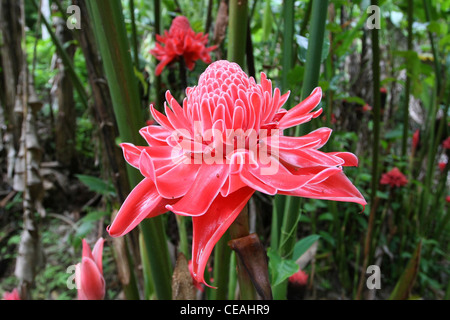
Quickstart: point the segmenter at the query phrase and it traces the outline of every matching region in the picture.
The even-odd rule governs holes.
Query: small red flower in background
[[[367,103],[362,107],[362,111],[365,112],[367,112],[372,110],[372,107]]]
[[[420,135],[420,131],[418,128],[414,133],[413,135],[412,142],[413,149],[417,149],[418,143],[419,145]]]
[[[21,300],[19,293],[17,288],[15,288],[10,292],[4,292],[2,300]]]
[[[75,274],[75,280],[78,291],[78,300],[103,300],[105,293],[105,281],[103,275],[102,258],[104,239],[100,238],[96,243],[92,251],[84,238],[82,241],[82,262],[76,265]]]
[[[443,141],[442,145],[444,149],[450,149],[450,137],[449,137]]]
[[[394,167],[393,169],[386,173],[382,175],[380,182],[380,184],[389,185],[392,187],[401,187],[407,184],[408,182],[407,178],[403,175],[397,167]]]
[[[447,163],[448,162],[441,161],[443,162],[439,162],[438,165],[441,172],[443,172],[445,170]]]
[[[300,286],[304,286],[307,284],[308,278],[308,274],[302,270],[300,270],[296,272],[296,273],[289,277],[289,282]]]
[[[165,31],[163,36],[159,35],[156,35],[156,48],[149,52],[157,58],[160,61],[156,68],[156,75],[160,75],[165,66],[173,62],[183,56],[187,68],[192,71],[196,61],[200,59],[206,63],[211,63],[210,52],[216,49],[218,46],[206,47],[208,40],[208,34],[196,33],[191,29],[189,21],[185,16],[177,16],[172,22],[169,32]]]
[[[446,202],[449,203],[450,201],[450,195],[446,196]]]
[[[128,143],[121,144],[127,163],[140,170],[145,178],[131,191],[108,230],[109,234],[114,237],[123,236],[137,226],[143,219],[154,217],[168,211],[181,215],[192,217],[193,232],[192,247],[192,273],[197,282],[205,283],[204,272],[210,255],[215,245],[245,206],[256,190],[270,195],[279,194],[317,199],[350,202],[366,205],[364,198],[343,172],[343,166],[357,166],[358,160],[354,154],[347,152],[323,152],[318,150],[328,142],[332,129],[320,128],[304,136],[298,137],[284,136],[284,130],[307,122],[321,115],[322,109],[313,111],[321,101],[322,89],[316,88],[308,98],[289,110],[282,108],[289,96],[289,92],[282,96],[278,87],[273,90],[271,81],[262,72],[260,84],[243,72],[239,65],[222,60],[212,63],[199,78],[198,86],[187,88],[182,107],[167,90],[166,95],[165,116],[150,105],[151,116],[160,124],[142,128],[140,132],[150,147],[138,146]]]

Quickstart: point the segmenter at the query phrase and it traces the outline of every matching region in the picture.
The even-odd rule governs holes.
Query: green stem
[[[239,257],[236,257],[237,273],[237,277],[239,285],[240,299],[243,300],[254,300],[257,295],[255,288],[248,273],[245,269],[244,265],[242,261]],[[245,206],[243,210],[229,228],[231,239],[237,239],[245,237],[249,235],[248,214],[248,206]]]
[[[378,187],[379,161],[380,135],[381,108],[380,85],[380,59],[379,36],[379,31],[376,27],[371,30],[372,42],[372,47],[373,57],[372,61],[373,83],[373,135],[372,166],[371,203],[374,201]],[[378,5],[378,0],[372,0],[371,5]]]
[[[245,61],[246,42],[247,36],[248,4],[248,0],[229,0],[229,13],[228,36],[228,47],[227,60],[235,62],[240,65],[242,69],[244,69]]]
[[[151,281],[151,277],[148,276],[151,275],[151,270],[149,258],[147,253],[148,251],[146,247],[143,235],[143,233],[139,233],[139,246],[142,262],[142,267],[144,282],[144,299],[146,300],[150,300],[153,293],[154,293],[153,282]]]
[[[235,269],[236,271],[236,256],[234,253],[231,257],[229,267],[229,277],[228,296],[228,300],[235,300],[235,294],[237,282]]]
[[[281,89],[284,91],[283,92],[287,90],[288,86],[288,75],[293,66],[293,53],[294,45],[293,47],[294,29],[294,0],[285,0],[283,6],[283,17],[284,23],[283,36],[282,51],[283,49],[282,62]]]
[[[218,289],[213,289],[210,296],[211,300],[225,300],[227,297],[227,292],[229,284],[229,268],[231,256],[231,250],[227,244],[230,239],[228,231],[226,232],[216,244],[214,250],[214,286]]]
[[[405,94],[404,111],[403,126],[402,149],[402,154],[401,152],[402,157],[406,157],[407,144],[409,117],[409,105],[410,99],[411,77],[412,71],[408,66],[407,71],[407,76],[405,86]],[[413,50],[413,33],[412,29],[413,19],[413,0],[408,0],[407,8],[408,20],[408,34],[407,47],[409,52]]]
[[[141,112],[137,80],[134,75],[133,67],[123,15],[123,9],[120,0],[97,0],[87,2],[89,13],[92,19],[95,37],[99,45],[99,50],[104,63],[105,72],[112,97],[114,112],[116,116],[121,140],[139,145],[145,143],[139,135],[139,130],[144,122]],[[139,225],[144,237],[151,265],[151,270],[156,294],[158,299],[171,299],[171,272],[172,268],[161,216],[145,220]],[[127,165],[128,176],[131,186],[136,186],[142,179],[139,171]]]
[[[313,1],[312,5],[310,33],[304,79],[302,90],[302,99],[308,96],[315,87],[317,86],[320,72],[321,60],[321,55],[324,38],[328,4],[327,0],[321,1]],[[297,197],[287,197],[282,218],[283,220],[281,228],[280,241],[278,245],[278,251],[281,257],[286,258],[290,258],[296,238],[297,225],[300,209],[300,204],[301,198]],[[287,281],[273,288],[273,295],[274,299],[286,299],[287,289]],[[296,133],[297,137],[300,133],[300,126],[296,126]],[[302,124],[302,129],[306,125]]]
[[[172,299],[171,285],[172,271],[172,266],[168,252],[167,243],[164,232],[164,226],[161,219],[156,220],[154,218],[150,219],[144,219],[139,226],[144,239],[145,245],[147,250],[148,260],[150,263],[150,269],[156,296],[159,300],[168,300]]]
[[[179,241],[179,251],[183,253],[188,260],[190,256],[189,246],[186,227],[186,217],[179,215],[175,215],[175,216],[177,223],[180,240]]]

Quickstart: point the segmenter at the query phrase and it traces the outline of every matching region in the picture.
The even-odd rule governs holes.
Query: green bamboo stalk
[[[151,277],[146,276],[151,274],[151,270],[149,258],[147,252],[149,251],[146,247],[143,235],[143,233],[139,233],[139,247],[142,260],[142,268],[144,277],[144,285],[143,283],[144,290],[144,299],[149,301],[151,297],[154,292],[153,283],[150,278]]]
[[[327,16],[328,0],[313,1],[311,15],[310,38],[308,44],[307,56],[302,93],[302,99],[306,98],[318,84],[321,61],[321,55],[325,32],[325,25]],[[300,210],[301,197],[287,197],[284,210],[283,219],[278,250],[281,257],[285,258],[289,258],[292,254],[293,247],[295,243],[295,238]],[[279,285],[274,287],[273,292],[274,299],[286,299],[287,289],[287,280]],[[296,126],[296,135],[299,135],[301,130],[300,126]]]
[[[229,267],[232,253],[231,250],[227,244],[230,239],[229,233],[227,231],[216,244],[214,251],[214,269],[213,273],[214,285],[217,289],[213,289],[210,293],[210,300],[226,300],[228,293],[229,280],[230,278]]]
[[[247,271],[242,260],[238,257],[236,257],[237,274],[237,278],[239,285],[240,300],[252,300],[256,299],[257,295],[255,288]],[[231,239],[237,239],[245,237],[249,235],[248,206],[247,204],[242,211],[230,227],[230,233]]]
[[[137,81],[135,77],[124,21],[122,3],[118,0],[97,0],[87,2],[89,13],[92,19],[94,32],[104,64],[105,72],[112,97],[114,111],[117,119],[121,140],[140,145],[145,143],[139,135],[139,130],[143,122],[143,116],[140,109],[140,102]],[[171,299],[171,281],[172,267],[168,250],[162,217],[157,217],[145,220],[140,225],[140,229],[143,234],[151,267],[152,277],[157,299]],[[136,186],[142,178],[139,172],[127,165],[127,171],[131,186]]]
[[[227,60],[238,63],[244,70],[245,62],[245,56],[247,33],[248,9],[248,0],[229,0],[229,13],[228,36],[228,45]]]
[[[236,272],[236,255],[231,255],[231,257],[229,267],[229,277],[228,296],[228,300],[235,300],[235,293],[237,285]]]
[[[189,260],[190,254],[187,234],[186,225],[186,219],[188,218],[180,215],[175,215],[176,220],[178,228],[179,238],[180,236],[179,245],[179,251],[183,253],[188,260]]]
[[[293,47],[294,29],[294,0],[285,0],[283,4],[283,17],[284,23],[283,36],[282,51],[283,49],[282,62],[281,87],[284,93],[288,89],[288,75],[293,66],[294,46]]]
[[[402,149],[402,154],[401,152],[402,157],[406,157],[407,144],[408,132],[409,132],[408,128],[409,120],[409,109],[411,82],[411,76],[412,70],[407,66],[407,76],[405,86],[405,92],[404,111],[403,126]],[[413,0],[408,0],[407,8],[408,22],[408,31],[407,48],[410,53],[413,49],[413,33],[412,29],[413,19],[413,7],[414,3]]]

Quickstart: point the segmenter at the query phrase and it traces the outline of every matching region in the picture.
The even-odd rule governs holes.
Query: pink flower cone
[[[10,292],[5,292],[3,295],[2,301],[3,300],[21,300],[19,293],[17,288],[15,288]]]
[[[208,34],[196,33],[191,29],[189,21],[185,16],[177,16],[172,22],[169,32],[165,31],[163,36],[157,35],[156,38],[157,42],[156,47],[149,52],[161,62],[157,66],[155,71],[156,75],[160,75],[165,66],[173,62],[181,57],[184,59],[186,66],[189,70],[193,70],[196,61],[200,59],[206,63],[211,63],[210,52],[216,49],[218,46],[206,47],[208,40]]]
[[[386,173],[382,175],[380,182],[380,184],[390,185],[392,187],[401,187],[407,184],[408,182],[407,178],[402,174],[398,168],[394,167],[393,169]]]
[[[102,259],[103,248],[105,239],[99,238],[92,251],[84,238],[82,241],[83,248],[82,253],[82,262],[76,265],[75,274],[75,279],[78,291],[78,300],[103,300],[105,293],[105,281],[103,276]]]
[[[309,97],[288,111],[282,108],[289,96],[289,92],[281,96],[279,88],[272,89],[271,81],[262,72],[260,85],[245,74],[237,64],[226,61],[217,61],[210,65],[200,77],[198,86],[186,89],[187,97],[180,106],[168,91],[166,95],[165,116],[150,105],[151,116],[161,125],[144,127],[140,132],[150,147],[135,146],[128,143],[122,143],[125,159],[146,177],[130,193],[108,230],[112,237],[122,236],[138,225],[143,219],[153,217],[168,211],[193,218],[192,275],[198,282],[205,283],[203,274],[209,257],[216,243],[236,218],[256,190],[270,195],[281,194],[318,199],[355,202],[364,206],[367,202],[343,172],[342,166],[357,166],[358,160],[355,155],[347,152],[323,152],[319,150],[330,137],[331,129],[321,128],[301,137],[283,136],[284,129],[299,125],[319,116],[323,110],[312,111],[320,102],[322,93],[320,88],[316,88]]]

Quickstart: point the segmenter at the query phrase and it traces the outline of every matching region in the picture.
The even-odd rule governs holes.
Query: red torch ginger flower
[[[155,71],[156,75],[160,75],[165,66],[171,63],[181,57],[183,57],[187,68],[192,71],[196,61],[200,59],[206,63],[211,63],[210,52],[216,49],[217,46],[207,47],[206,46],[208,39],[208,34],[196,33],[191,29],[189,21],[185,16],[177,16],[172,22],[169,32],[164,31],[164,36],[156,35],[156,48],[151,50],[150,53],[156,57],[160,62],[157,66]]]
[[[203,274],[209,257],[216,243],[235,219],[256,190],[270,195],[279,194],[319,199],[354,202],[364,206],[367,202],[343,172],[342,166],[357,166],[357,156],[347,152],[323,152],[318,150],[327,142],[331,134],[331,128],[321,128],[301,137],[283,136],[283,130],[299,125],[319,116],[323,110],[312,111],[320,102],[322,93],[320,88],[316,88],[309,97],[288,111],[282,107],[289,97],[289,92],[281,96],[279,88],[274,89],[265,74],[261,72],[261,84],[256,83],[255,79],[247,76],[237,64],[226,61],[218,61],[211,64],[199,78],[198,86],[188,88],[182,106],[166,91],[165,116],[150,105],[151,115],[161,126],[146,126],[139,131],[150,147],[135,146],[129,143],[122,143],[125,158],[129,164],[140,170],[145,178],[130,193],[108,230],[109,234],[115,237],[124,235],[135,227],[145,218],[150,218],[168,211],[185,216],[191,216],[193,220],[192,273],[198,282],[205,283]]]
[[[443,142],[442,145],[444,149],[450,149],[450,137],[446,138]]]
[[[380,182],[380,184],[387,184],[391,186],[392,187],[401,187],[407,184],[408,182],[407,178],[403,175],[397,167],[394,167],[393,169],[386,173],[382,175]]]
[[[19,293],[17,289],[18,288],[14,288],[11,292],[4,292],[2,301],[3,300],[21,300]]]
[[[105,293],[105,281],[103,276],[102,259],[104,240],[105,239],[101,238],[96,242],[92,251],[87,243],[83,238],[82,243],[83,248],[82,253],[82,262],[76,265],[75,274],[75,280],[78,291],[78,300],[103,300]]]

